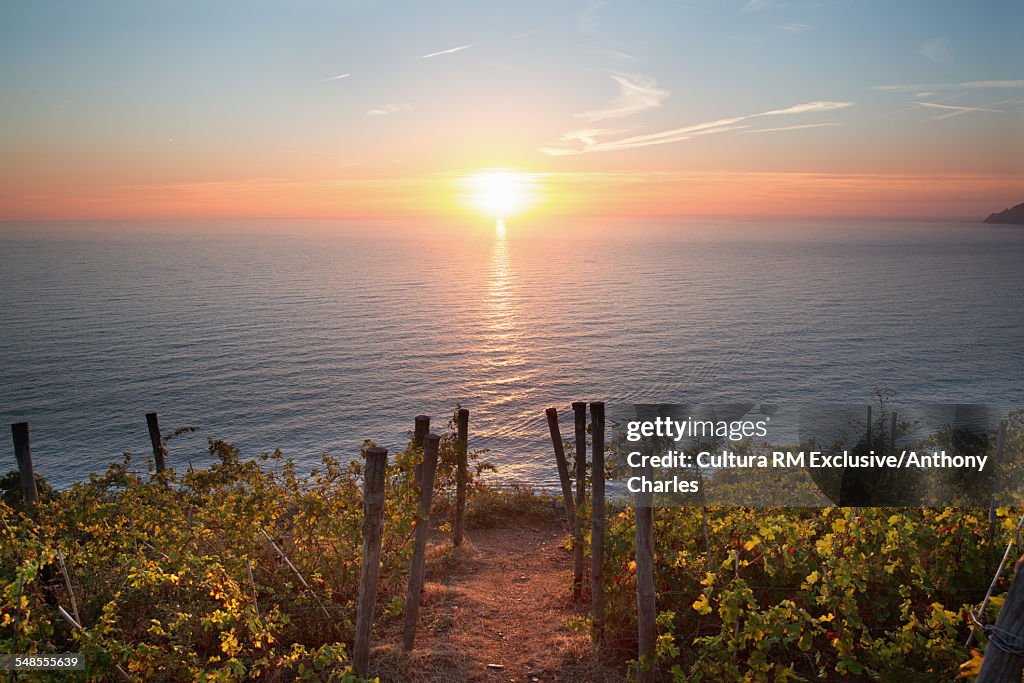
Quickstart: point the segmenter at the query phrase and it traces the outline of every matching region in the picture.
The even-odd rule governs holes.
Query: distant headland
[[[1011,224],[1020,225],[1024,224],[1024,202],[998,213],[990,214],[983,222],[987,224]]]

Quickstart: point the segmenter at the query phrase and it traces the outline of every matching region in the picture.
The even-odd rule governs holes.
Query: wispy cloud
[[[1024,88],[1024,80],[977,80],[954,83],[924,84],[896,84],[872,86],[872,90],[896,92],[929,91],[957,89],[1007,89]]]
[[[538,28],[510,36],[509,40],[519,39],[535,35],[545,32],[547,29],[543,27]]]
[[[321,79],[315,82],[319,83],[344,79],[349,77],[352,75],[349,73],[344,73]]]
[[[551,156],[559,156],[575,154],[579,153],[581,146],[585,148],[599,144],[600,139],[616,135],[621,135],[629,131],[629,129],[587,128],[567,132],[558,139],[558,146],[541,148],[541,151]]]
[[[745,133],[752,133],[775,132],[808,129],[841,125],[836,122],[821,122],[823,123],[804,124],[780,127],[769,128],[749,129],[742,131]]]
[[[636,56],[623,51],[610,49],[606,49],[602,52],[608,56],[617,59],[633,62],[642,62],[643,60]]]
[[[412,105],[405,103],[389,103],[369,110],[366,114],[368,116],[385,116],[410,111],[413,109]]]
[[[581,15],[577,23],[577,27],[580,32],[587,34],[595,34],[600,23],[600,10],[607,4],[607,0],[590,0],[587,6]]]
[[[932,102],[915,102],[919,106],[932,109],[944,110],[945,113],[932,117],[932,120],[941,120],[956,116],[974,112],[1006,113],[1006,110],[992,108],[989,106],[957,106]],[[1001,104],[1012,101],[1011,99],[993,104]]]
[[[654,79],[646,76],[617,73],[612,73],[611,78],[619,85],[619,96],[603,108],[576,114],[576,118],[591,122],[628,116],[650,109],[660,107],[662,103],[669,95],[669,91],[658,88]]]
[[[590,141],[578,131],[562,137],[559,145],[541,148],[542,153],[554,156],[604,151],[614,151],[679,142],[691,139],[695,137],[750,128],[749,120],[764,117],[832,111],[853,106],[853,102],[823,101],[812,101],[781,109],[721,119],[653,133],[603,141],[597,141],[597,135],[590,135]],[[573,145],[565,142],[574,142],[579,144]]]
[[[426,54],[419,57],[421,59],[428,59],[440,56],[452,54],[471,48],[474,44],[468,44]]]
[[[774,110],[758,114],[751,115],[745,118],[790,114],[798,114],[825,111],[829,111],[846,108],[853,106],[853,102],[829,101],[813,101],[811,102],[798,104],[784,109]]]
[[[789,24],[779,25],[778,28],[789,32],[803,32],[815,30],[814,26],[808,24],[798,23],[791,23]]]
[[[927,59],[938,64],[949,64],[952,60],[952,52],[950,48],[948,38],[944,36],[940,36],[931,39],[922,44],[918,49],[918,53]]]

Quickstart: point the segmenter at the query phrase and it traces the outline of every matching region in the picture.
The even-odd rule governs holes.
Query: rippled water
[[[696,222],[540,231],[448,230],[346,225],[304,233],[296,223],[284,226],[291,235],[237,234],[198,237],[167,234],[91,234],[97,226],[72,227],[83,235],[34,233],[31,225],[0,238],[0,416],[7,422],[29,420],[37,470],[55,484],[68,484],[127,452],[149,454],[144,412],[159,411],[163,428],[197,424],[201,431],[171,444],[171,463],[205,463],[205,437],[226,438],[251,456],[277,447],[311,467],[324,452],[352,458],[364,437],[394,449],[403,445],[415,414],[429,413],[438,424],[458,401],[471,410],[471,446],[488,447],[501,475],[544,485],[555,480],[543,409],[582,399],[639,402],[821,401],[866,403],[880,386],[903,402],[1024,402],[1024,229],[980,224]],[[13,447],[5,436],[0,457],[13,468]]]

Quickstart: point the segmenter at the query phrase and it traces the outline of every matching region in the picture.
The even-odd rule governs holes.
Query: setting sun
[[[477,210],[492,218],[499,219],[509,218],[526,210],[533,201],[532,190],[533,181],[530,175],[502,170],[488,170],[465,178],[466,201]]]

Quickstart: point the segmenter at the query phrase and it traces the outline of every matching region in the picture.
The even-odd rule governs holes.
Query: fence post
[[[354,645],[353,666],[357,674],[365,678],[367,674],[370,644],[380,566],[383,520],[385,503],[384,486],[388,452],[386,448],[372,447],[365,451],[363,544]]]
[[[653,494],[649,492],[636,493],[635,501],[637,614],[638,636],[638,668],[637,679],[638,683],[653,683],[655,676],[653,661],[656,639],[656,617],[654,568]],[[643,467],[634,468],[634,476],[642,476],[649,482],[653,480],[653,470],[649,459],[645,459]],[[650,443],[644,443],[644,455],[652,456]]]
[[[584,568],[585,560],[583,542],[583,517],[586,492],[586,402],[573,402],[572,406],[574,413],[576,448],[575,446],[576,508],[576,514],[577,524],[574,536],[574,561],[573,594],[574,599],[578,600],[582,597]]]
[[[577,521],[574,506],[573,495],[569,478],[567,462],[561,437],[556,408],[552,407],[545,410],[555,456],[569,528],[575,538],[576,533]]]
[[[414,418],[413,447],[422,448],[425,436],[428,434],[429,430],[430,417],[425,415],[419,415]],[[422,479],[422,461],[414,466],[414,479],[418,486]]]
[[[1011,681],[1020,681],[1024,658],[1012,652],[1020,650],[1020,643],[1024,641],[1024,579],[1021,569],[1024,562],[1024,557],[1017,562],[1013,579],[998,616],[994,629],[989,635],[989,643],[985,650],[983,663],[976,683],[1005,683]]]
[[[605,614],[604,609],[603,578],[602,568],[603,562],[603,548],[605,536],[605,493],[604,452],[605,406],[604,402],[591,402],[590,407],[592,427],[592,502],[591,557],[592,621],[595,641],[603,640]]]
[[[419,515],[416,519],[414,549],[410,571],[404,614],[403,649],[408,653],[414,647],[421,597],[424,584],[425,554],[430,525],[430,514],[432,503],[433,485],[436,469],[440,437],[434,434],[425,435]]]
[[[165,450],[160,432],[158,421],[158,417],[156,412],[151,412],[146,414],[147,424],[153,452],[155,461],[156,471],[159,475],[165,471]]]
[[[23,499],[26,505],[35,505],[38,501],[38,492],[32,462],[29,435],[29,427],[27,422],[11,424],[15,453],[19,471],[20,481]]]
[[[461,546],[464,534],[465,512],[468,478],[468,429],[469,413],[468,409],[462,408],[457,412],[457,458],[456,513],[453,540],[453,546]]]
[[[39,503],[38,490],[31,455],[29,432],[29,426],[27,422],[11,424],[15,453],[19,471],[19,478],[24,504],[30,509]],[[49,607],[56,608],[58,604],[54,590],[54,568],[50,563],[40,567],[40,575],[44,596],[44,600]]]

